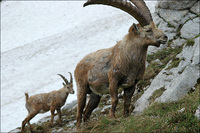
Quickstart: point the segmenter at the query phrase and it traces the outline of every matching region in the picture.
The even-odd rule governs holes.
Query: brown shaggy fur
[[[51,112],[51,117],[50,126],[53,126],[53,121],[55,114],[54,115],[55,109],[57,112],[59,117],[58,121],[60,126],[61,124],[61,107],[64,105],[69,94],[74,94],[72,78],[71,76],[71,80],[70,82],[66,82],[66,84],[63,83],[64,87],[57,91],[53,91],[48,93],[43,93],[34,95],[30,97],[29,98],[28,93],[25,93],[26,101],[26,108],[28,111],[28,116],[23,120],[22,125],[21,131],[23,132],[26,124],[27,122],[31,131],[32,131],[32,129],[31,125],[29,121],[39,113],[44,113],[50,110]]]
[[[88,120],[93,110],[98,106],[100,99],[103,94],[110,94],[112,101],[112,106],[110,110],[109,117],[115,117],[115,111],[118,101],[118,90],[120,87],[124,89],[124,116],[129,116],[129,108],[132,96],[134,92],[136,83],[141,79],[143,75],[145,70],[145,65],[148,45],[158,46],[162,43],[166,43],[167,39],[166,35],[160,30],[155,26],[154,22],[150,22],[152,24],[142,27],[139,24],[137,29],[135,24],[129,28],[129,33],[125,37],[114,46],[110,48],[106,49],[99,50],[84,57],[78,64],[75,70],[75,77],[77,85],[77,95],[78,99],[77,116],[77,129],[79,129],[82,117],[82,114],[84,114],[83,120],[86,121]],[[86,100],[86,94],[90,94],[90,99],[88,103],[85,109]],[[85,111],[83,113],[84,107]]]

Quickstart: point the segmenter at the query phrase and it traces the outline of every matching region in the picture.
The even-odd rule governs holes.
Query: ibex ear
[[[64,86],[66,86],[64,82],[63,85]]]
[[[131,29],[132,31],[131,32],[135,34],[140,35],[140,32],[139,32],[137,24],[133,23],[133,24],[129,30],[129,33]]]

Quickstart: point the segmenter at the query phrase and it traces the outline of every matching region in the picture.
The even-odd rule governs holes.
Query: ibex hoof
[[[110,112],[108,117],[110,118],[114,118],[115,119],[116,118],[115,114],[111,113]]]
[[[123,114],[123,115],[125,118],[129,116],[129,112],[128,111]]]

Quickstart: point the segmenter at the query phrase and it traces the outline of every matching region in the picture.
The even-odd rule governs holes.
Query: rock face
[[[158,9],[158,11],[161,17],[166,21],[171,24],[171,27],[178,27],[184,19],[186,19],[185,17],[188,13],[190,11],[186,10],[177,11],[166,9]]]
[[[170,65],[172,62],[171,60],[167,65],[154,79],[149,87],[140,98],[136,101],[134,113],[139,113],[141,112],[150,105],[150,98],[156,90],[157,90],[163,87],[166,89],[161,96],[156,99],[155,101],[162,102],[166,102],[175,101],[179,99],[190,91],[191,88],[196,85],[197,81],[198,78],[199,80],[199,70],[200,72],[199,63],[199,56],[200,58],[199,51],[199,45],[200,37],[199,37],[195,39],[195,43],[193,46],[189,46],[185,45],[181,53],[176,56],[176,58],[181,59],[181,60],[177,68],[173,68],[170,70],[167,69]]]
[[[198,16],[197,18],[195,18],[186,22],[181,29],[181,37],[188,39],[189,39],[196,36],[200,34],[200,31],[196,29],[199,29],[200,27],[199,28],[200,20]]]
[[[172,63],[173,65],[173,60],[169,61],[165,68],[161,71],[159,73],[152,81],[150,85],[146,90],[142,96],[135,102],[135,108],[133,114],[140,113],[151,104],[150,102],[150,98],[156,90],[163,88],[165,89],[161,96],[157,97],[155,101],[160,102],[176,101],[188,93],[197,83],[197,81],[200,77],[199,73],[200,69],[200,57],[199,53],[200,39],[199,26],[200,22],[199,11],[199,1],[182,1],[184,0],[170,1],[164,0],[159,2],[156,11],[153,15],[154,20],[158,27],[164,31],[169,37],[170,47],[174,48],[182,46],[183,48],[181,53],[176,56],[176,59],[180,61],[177,67],[171,68]],[[148,50],[152,51],[152,48]]]
[[[199,7],[200,5],[200,1],[199,1],[191,8],[190,9],[191,11],[199,15],[200,15],[200,11]]]
[[[158,5],[160,8],[167,9],[178,10],[187,9],[191,7],[195,4],[196,4],[198,0],[160,0]]]

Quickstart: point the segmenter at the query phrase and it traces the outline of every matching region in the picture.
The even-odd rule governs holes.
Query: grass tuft
[[[194,43],[195,43],[193,39],[189,39],[188,41],[187,39],[186,46],[190,46],[189,47],[194,45]]]
[[[167,69],[166,67],[166,70],[170,70],[170,69],[178,67],[179,64],[182,59],[177,58],[173,58],[172,61],[168,67]]]
[[[155,91],[154,92],[153,94],[150,98],[150,103],[153,103],[156,99],[157,98],[161,96],[166,89],[163,87]]]

